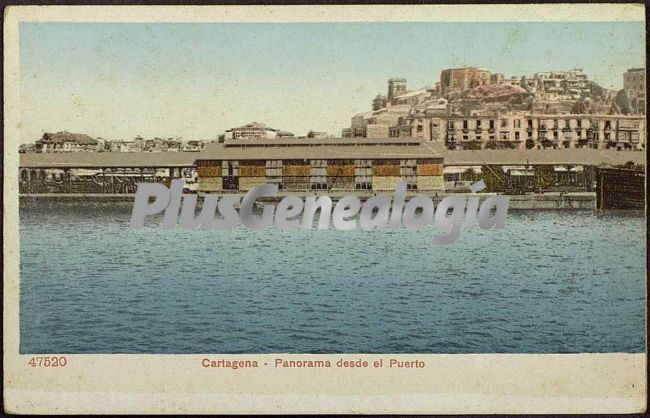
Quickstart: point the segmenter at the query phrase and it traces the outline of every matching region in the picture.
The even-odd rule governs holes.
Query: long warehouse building
[[[350,191],[354,190],[393,191],[399,181],[407,181],[407,189],[423,191],[444,189],[443,172],[444,159],[431,145],[418,139],[388,138],[382,140],[357,138],[353,139],[293,139],[229,141],[209,144],[196,161],[198,173],[199,191],[204,192],[247,191],[259,184],[277,184],[280,190],[293,191],[328,190]]]

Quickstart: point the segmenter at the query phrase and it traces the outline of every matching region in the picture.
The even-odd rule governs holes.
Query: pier
[[[355,139],[234,141],[230,144],[213,143],[201,152],[107,152],[29,153],[20,154],[19,190],[23,200],[40,200],[48,198],[110,201],[131,200],[138,182],[157,182],[168,184],[175,178],[185,178],[186,192],[211,193],[244,193],[256,184],[273,183],[280,185],[279,197],[290,194],[301,196],[327,194],[333,198],[353,194],[363,198],[390,192],[397,181],[407,181],[409,185],[408,195],[422,194],[442,198],[447,194],[468,192],[467,184],[483,178],[489,186],[486,192],[511,195],[511,209],[573,209],[606,208],[643,208],[644,192],[644,177],[611,168],[625,166],[644,167],[646,162],[644,152],[585,149],[555,150],[502,150],[450,151],[443,144],[416,140],[388,138],[384,140]]]

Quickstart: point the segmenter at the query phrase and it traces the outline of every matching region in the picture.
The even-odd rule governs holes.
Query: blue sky
[[[110,139],[158,136],[181,136],[188,139],[212,139],[225,129],[252,121],[258,121],[302,135],[312,128],[338,135],[353,114],[367,110],[376,93],[385,93],[387,78],[398,76],[407,78],[409,89],[435,84],[444,68],[477,65],[510,76],[530,75],[534,72],[583,68],[590,78],[609,88],[622,88],[622,73],[628,68],[645,65],[644,22],[542,23],[189,23],[124,24],[102,23],[49,23],[20,23],[21,112],[22,142],[33,142],[45,131],[70,130]]]

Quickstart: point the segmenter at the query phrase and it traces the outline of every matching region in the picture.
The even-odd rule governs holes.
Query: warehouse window
[[[282,160],[266,160],[266,167],[265,172],[266,176],[266,180],[268,184],[278,184],[278,189],[282,190],[282,172],[283,164]]]
[[[238,161],[222,161],[222,172],[223,190],[238,190]]]
[[[372,160],[355,160],[355,190],[372,190]]]
[[[310,190],[327,190],[327,160],[310,160]]]
[[[417,173],[416,169],[417,165],[415,159],[406,159],[400,161],[400,176],[402,180],[407,182],[407,190],[417,190]]]

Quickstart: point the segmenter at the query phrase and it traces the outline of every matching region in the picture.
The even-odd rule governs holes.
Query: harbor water
[[[509,213],[505,230],[464,229],[455,243],[447,246],[432,246],[435,229],[368,231],[309,230],[289,231],[274,229],[255,231],[240,227],[217,231],[162,229],[154,222],[142,229],[127,228],[132,207],[129,202],[88,205],[84,202],[43,202],[20,205],[20,352],[24,354],[51,353],[519,353],[644,352],[645,335],[645,221],[642,216],[617,213],[598,215],[591,211],[533,211]]]

